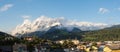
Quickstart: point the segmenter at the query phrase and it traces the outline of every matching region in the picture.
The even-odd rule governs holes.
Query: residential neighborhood
[[[39,40],[35,37],[24,37],[26,38],[22,39],[26,41],[26,43],[15,43],[11,46],[5,46],[7,45],[3,46],[0,46],[0,52],[120,52],[120,41],[109,41],[95,42],[89,41],[91,42],[86,42],[80,41],[76,39],[72,39],[62,40],[57,41],[43,40],[41,41],[40,39],[37,44],[36,42],[35,44],[35,41]]]

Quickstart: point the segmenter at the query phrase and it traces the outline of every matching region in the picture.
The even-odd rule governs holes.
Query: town
[[[33,36],[28,36],[30,37],[25,37],[18,40],[13,43],[12,41],[9,41],[15,39],[12,37],[6,37],[4,41],[0,44],[0,52],[120,52],[120,41],[102,41],[98,42],[90,41],[83,41],[85,42],[77,40],[77,38],[73,39],[60,40],[56,41],[47,40],[38,38]],[[7,43],[5,42],[6,40],[7,42]],[[20,40],[22,41],[19,41]]]

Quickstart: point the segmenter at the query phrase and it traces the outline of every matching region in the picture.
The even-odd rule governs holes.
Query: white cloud
[[[99,13],[103,13],[102,14],[109,12],[109,10],[105,8],[99,8]]]
[[[32,16],[25,15],[21,17],[25,18],[23,19],[28,19]]]
[[[13,4],[7,4],[5,5],[1,7],[0,8],[1,13],[2,12],[6,11],[10,8],[13,7]]]

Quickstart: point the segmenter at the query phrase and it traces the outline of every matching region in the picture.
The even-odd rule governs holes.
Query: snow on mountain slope
[[[76,27],[84,31],[89,30],[93,30],[102,29],[106,27],[108,27],[108,25],[107,24],[99,23],[84,22],[79,22],[67,20],[63,18],[51,18],[44,16],[42,16],[38,18],[32,22],[27,19],[24,20],[23,24],[19,25],[12,31],[12,35],[14,36],[18,36],[15,34],[23,34],[31,32],[40,31],[46,31],[50,29],[50,28],[54,26],[58,26],[59,28],[64,27],[65,27],[69,30],[70,30],[74,27]]]
[[[23,23],[24,24],[18,25],[17,26],[12,32],[13,36],[14,35],[18,33],[23,34],[27,32],[30,32],[31,30],[31,22],[27,19],[26,20],[25,19]]]

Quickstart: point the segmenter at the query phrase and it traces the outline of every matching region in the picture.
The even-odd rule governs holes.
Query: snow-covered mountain
[[[71,30],[75,27],[78,28],[83,31],[90,30],[95,30],[102,29],[106,27],[108,27],[108,25],[103,23],[97,23],[85,22],[81,22],[69,20],[67,20],[63,18],[51,18],[44,16],[42,16],[40,17],[35,20],[31,22],[30,20],[26,19],[24,20],[23,24],[18,25],[12,32],[13,37],[14,36],[19,36],[16,34],[22,34],[20,35],[24,34],[37,31],[48,31],[51,27],[56,26],[58,27],[56,28],[62,28],[62,27],[66,28],[70,31]]]

